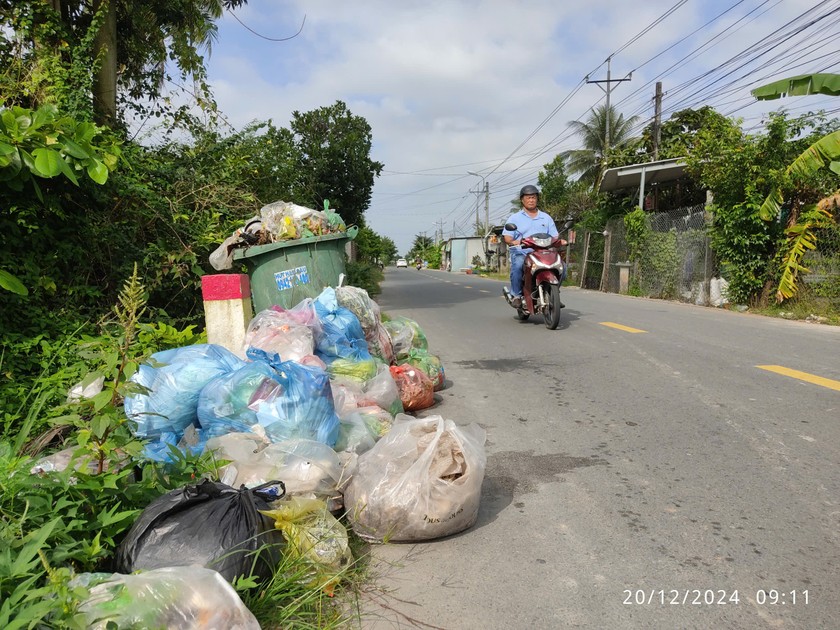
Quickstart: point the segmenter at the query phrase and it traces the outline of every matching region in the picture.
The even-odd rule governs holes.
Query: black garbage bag
[[[175,566],[200,565],[217,571],[229,582],[239,576],[252,574],[269,579],[278,563],[284,539],[276,528],[274,520],[258,512],[269,509],[268,502],[281,498],[285,493],[283,482],[273,481],[249,490],[244,486],[238,489],[208,479],[199,483],[174,490],[156,499],[144,509],[117,550],[117,571],[121,573]]]

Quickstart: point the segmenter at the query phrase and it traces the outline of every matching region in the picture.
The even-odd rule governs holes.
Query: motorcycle
[[[523,270],[523,296],[518,305],[514,303],[514,298],[507,287],[503,287],[503,295],[510,306],[516,309],[516,317],[521,321],[527,320],[532,315],[538,313],[543,315],[545,326],[552,331],[559,325],[561,310],[564,306],[560,298],[560,285],[566,274],[566,262],[560,248],[566,245],[567,241],[559,236],[553,237],[545,233],[538,233],[521,239],[521,246],[533,250],[526,254]],[[517,227],[514,223],[507,223],[504,230],[515,232]],[[564,231],[568,231],[573,224],[571,220],[564,223]]]
[[[417,262],[416,264],[416,268],[418,271],[422,269],[422,264],[421,262]]]

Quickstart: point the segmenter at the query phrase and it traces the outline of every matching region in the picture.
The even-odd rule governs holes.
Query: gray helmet
[[[520,191],[520,197],[519,195],[520,200],[526,195],[540,195],[540,191],[536,187],[532,185],[527,185],[522,187]]]

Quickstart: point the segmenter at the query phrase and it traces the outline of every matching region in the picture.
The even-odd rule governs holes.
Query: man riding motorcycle
[[[522,239],[535,234],[546,233],[553,237],[558,237],[558,230],[554,221],[550,215],[538,209],[539,191],[534,185],[525,185],[520,191],[520,201],[523,209],[507,218],[506,224],[516,224],[516,231],[503,230],[502,235],[509,249],[510,263],[510,279],[511,283],[510,292],[512,297],[511,304],[517,308],[522,304],[523,280],[523,268],[526,255],[534,250],[527,248],[521,248]]]

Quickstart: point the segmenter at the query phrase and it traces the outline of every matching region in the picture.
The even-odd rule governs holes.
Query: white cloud
[[[595,85],[586,85],[509,161],[501,163],[572,91],[590,70],[594,79],[605,78],[604,60],[675,4],[676,0],[649,0],[645,2],[526,0],[456,0],[431,2],[362,0],[354,2],[252,0],[235,14],[252,29],[270,38],[293,34],[306,17],[301,35],[285,43],[268,42],[251,33],[229,15],[220,24],[220,37],[210,59],[210,76],[219,106],[236,128],[254,119],[273,119],[277,125],[287,125],[293,111],[308,111],[343,99],[354,114],[365,117],[373,129],[374,158],[384,163],[387,173],[377,180],[367,220],[378,233],[392,237],[404,253],[417,233],[434,231],[436,223],[443,220],[447,234],[455,225],[469,230],[477,197],[469,192],[481,183],[466,170],[490,173],[492,216],[503,216],[520,185],[536,180],[536,172],[561,149],[574,147],[574,138],[566,138],[566,123],[583,115],[604,95]],[[740,30],[664,78],[667,111],[669,89],[677,102],[692,91],[676,87],[715,67],[807,9],[797,0],[776,0],[757,10],[762,0],[747,0],[725,17],[638,70],[630,83],[616,84],[612,103],[627,99],[621,111],[637,110],[645,117],[652,115],[653,82],[657,76],[728,24],[757,8]],[[612,60],[613,79],[623,76],[732,5],[719,1],[687,4]],[[744,87],[722,101],[750,96]],[[411,176],[392,173],[426,171]],[[519,173],[506,172],[525,164]],[[555,144],[541,156],[532,155]],[[797,68],[796,74],[816,67]]]

